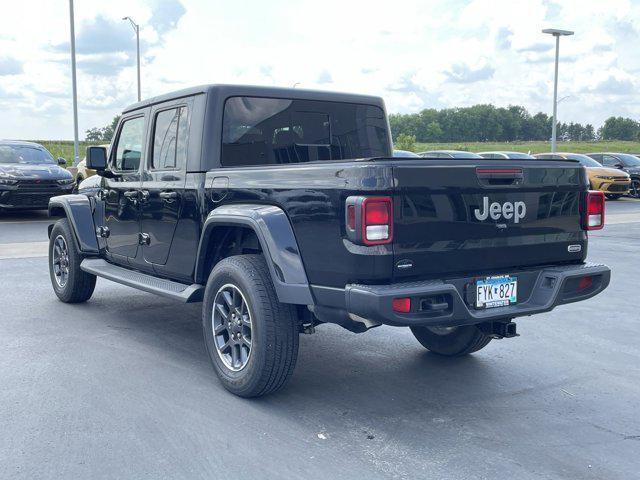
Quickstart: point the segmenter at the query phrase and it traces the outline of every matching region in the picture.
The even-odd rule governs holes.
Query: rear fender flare
[[[87,196],[75,194],[77,195],[63,195],[50,198],[48,209],[49,216],[63,216],[68,219],[72,229],[77,248],[81,252],[87,254],[98,254],[99,250],[93,217],[91,202]],[[48,231],[50,237],[53,225],[50,225]]]
[[[205,283],[207,274],[205,270],[208,244],[213,240],[211,235],[215,227],[224,226],[242,226],[250,228],[255,232],[266,260],[279,301],[283,303],[306,305],[311,305],[315,303],[313,299],[299,249],[290,223],[288,218],[282,209],[271,205],[240,204],[221,206],[210,212],[204,224],[198,249],[195,277],[196,282]]]

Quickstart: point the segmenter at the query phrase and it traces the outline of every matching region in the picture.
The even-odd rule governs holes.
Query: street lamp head
[[[126,16],[122,18],[123,22],[124,20],[128,20],[134,29],[135,31],[138,27],[138,26],[131,17],[127,16]]]
[[[541,33],[550,34],[557,37],[560,36],[569,36],[575,34],[573,33],[575,32],[566,30],[556,29],[550,28],[552,29],[543,29]]]

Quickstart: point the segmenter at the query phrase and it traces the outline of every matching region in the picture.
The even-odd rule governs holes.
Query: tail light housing
[[[583,228],[588,231],[593,230],[599,230],[604,227],[605,215],[605,197],[603,192],[597,191],[588,191],[585,198],[585,202],[583,214]]]
[[[353,196],[346,199],[345,219],[346,231],[349,239],[356,243],[364,245],[378,245],[391,243],[393,238],[393,209],[392,198],[388,196]]]

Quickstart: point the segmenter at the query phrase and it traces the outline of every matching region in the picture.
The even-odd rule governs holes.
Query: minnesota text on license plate
[[[500,276],[488,277],[476,280],[476,308],[488,308],[506,306],[517,302],[517,278],[506,275]]]

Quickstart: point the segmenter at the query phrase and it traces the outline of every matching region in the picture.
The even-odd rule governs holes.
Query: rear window
[[[513,153],[509,153],[508,155],[510,159],[532,159],[535,158],[530,155],[524,153],[512,152]]]
[[[623,162],[625,166],[632,166],[636,167],[640,166],[640,158],[634,155],[626,154],[618,154],[618,158],[620,158]]]
[[[389,156],[390,149],[388,141],[387,126],[383,110],[377,106],[336,102],[248,97],[231,97],[225,103],[223,121],[222,166],[239,166],[298,163],[331,160],[338,160],[382,156]]]
[[[567,158],[573,160],[577,160],[582,165],[586,167],[601,167],[602,165],[590,157],[586,155],[578,154],[570,154],[566,156]]]
[[[449,153],[453,158],[460,159],[465,159],[482,158],[481,156],[471,152],[451,152]]]

